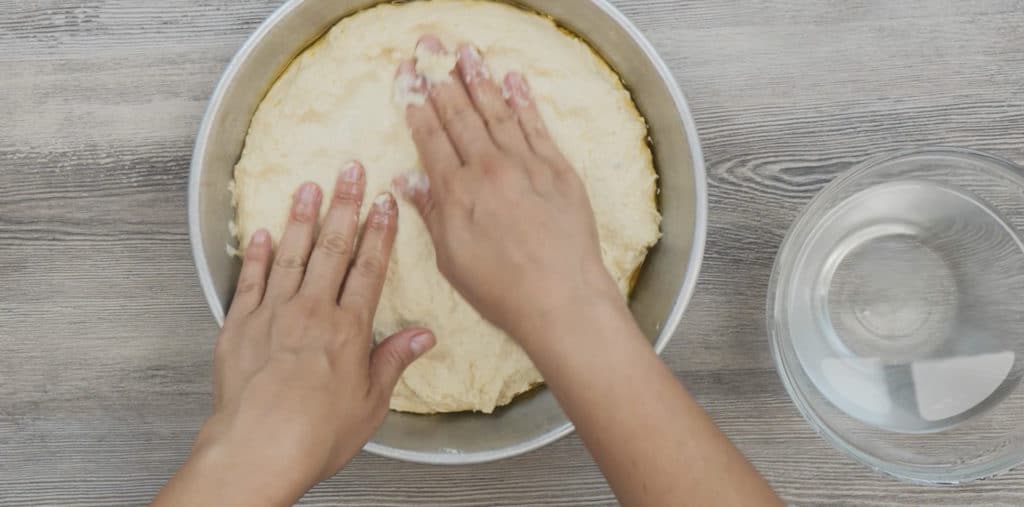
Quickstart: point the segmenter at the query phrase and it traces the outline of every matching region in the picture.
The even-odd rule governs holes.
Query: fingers
[[[394,185],[401,195],[415,206],[432,237],[437,229],[437,209],[431,191],[431,185],[429,177],[420,173],[414,172],[400,176],[394,180]]]
[[[268,231],[260,228],[251,238],[245,253],[243,264],[233,300],[227,316],[228,322],[245,316],[253,312],[260,304],[264,296],[270,262],[272,255],[271,237]]]
[[[530,153],[530,148],[521,129],[515,113],[508,105],[499,86],[492,80],[489,72],[478,50],[472,45],[461,45],[458,51],[458,68],[464,84],[474,104],[485,122],[493,140],[499,147],[509,153],[524,156]]]
[[[328,300],[333,303],[337,301],[344,278],[352,259],[359,222],[359,215],[365,191],[365,170],[359,162],[351,162],[340,174],[336,184],[328,213],[324,220],[306,272],[301,291],[306,294]]]
[[[437,181],[444,181],[462,166],[462,162],[432,105],[428,102],[407,101],[406,119],[419,155],[425,171]],[[407,61],[399,67],[397,81],[399,87],[405,86],[410,87],[407,91],[398,93],[413,97],[427,94],[426,80],[416,74],[415,62]]]
[[[407,329],[384,340],[373,351],[370,362],[370,374],[371,388],[376,395],[386,400],[390,398],[399,379],[409,365],[422,356],[436,345],[436,339],[429,331],[422,329]]]
[[[376,198],[365,224],[356,259],[348,275],[340,300],[341,308],[345,314],[357,317],[367,324],[372,323],[383,288],[389,261],[397,230],[397,220],[398,208],[393,196],[387,193]]]
[[[528,83],[522,74],[513,72],[506,76],[504,82],[504,94],[507,98],[507,102],[518,118],[521,129],[534,153],[546,161],[560,168],[568,166],[564,156],[551,136],[541,116],[531,95]]]
[[[306,266],[313,244],[318,216],[323,195],[319,187],[313,183],[304,183],[295,196],[290,218],[280,242],[268,283],[265,301],[272,303],[280,303],[294,296],[301,284],[306,270]]]
[[[446,132],[461,160],[467,163],[485,158],[493,154],[497,149],[487,129],[484,121],[476,109],[463,84],[461,79],[449,79],[430,83],[429,92],[430,100]],[[440,54],[446,51],[438,39],[432,36],[426,36],[417,45],[417,54]]]

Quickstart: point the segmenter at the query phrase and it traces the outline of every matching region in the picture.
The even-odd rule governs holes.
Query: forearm
[[[564,315],[555,322],[537,328],[522,341],[621,501],[628,505],[677,505],[682,498],[692,505],[763,505],[779,502],[768,485],[724,435],[657,356],[643,336],[625,305],[617,298],[603,298],[574,315]]]
[[[161,491],[153,503],[153,507],[178,506],[290,506],[300,499],[309,485],[304,473],[300,474],[297,470],[273,470],[272,464],[283,460],[264,461],[263,457],[245,456],[245,452],[222,445],[216,447],[211,445],[195,449],[188,460]]]

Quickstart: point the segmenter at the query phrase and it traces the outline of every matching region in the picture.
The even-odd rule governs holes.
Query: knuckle
[[[285,351],[290,354],[295,354],[302,349],[305,342],[303,333],[293,332],[281,332],[279,333],[275,333],[272,338],[275,348]]]
[[[554,183],[555,176],[551,167],[547,164],[529,164],[526,173],[529,181],[535,190],[546,190],[552,187]]]
[[[522,173],[524,171],[510,170],[497,170],[493,172],[492,179],[499,185],[499,190],[507,194],[520,189],[526,179]]]
[[[524,127],[530,137],[534,139],[541,140],[547,140],[547,130],[543,125],[536,122],[530,122]]]
[[[388,363],[395,367],[401,367],[405,362],[405,356],[403,352],[397,347],[388,347],[384,354],[384,360]]]
[[[306,296],[302,294],[298,294],[279,310],[280,316],[284,317],[286,321],[297,322],[302,322],[315,321],[322,315],[324,310],[319,300]]]
[[[386,270],[386,265],[384,259],[377,255],[371,255],[363,258],[358,262],[357,262],[355,267],[356,273],[360,276],[368,278],[375,278],[382,277]]]
[[[282,269],[291,270],[300,270],[306,268],[306,257],[299,255],[294,255],[287,254],[278,256],[275,260],[275,266]]]
[[[337,191],[334,193],[332,201],[332,206],[337,207],[356,206],[361,199],[361,194],[355,185],[340,185]]]
[[[467,185],[465,178],[463,178],[459,171],[446,171],[431,180],[431,190],[430,194],[432,198],[435,197],[443,201],[448,194],[459,191],[459,189]]]
[[[395,228],[396,227],[395,212],[391,211],[381,212],[375,211],[366,222],[365,227],[371,230],[379,233],[383,233]]]
[[[351,307],[342,309],[339,315],[343,328],[353,330],[353,333],[346,333],[346,337],[349,334],[360,334],[371,329],[372,325],[372,321],[362,312],[351,309],[360,305],[356,304]]]
[[[269,255],[269,253],[266,249],[250,247],[245,250],[245,261],[254,263],[258,264],[266,261]]]
[[[319,238],[318,249],[334,257],[348,257],[352,252],[352,243],[347,235],[340,233],[325,233]]]
[[[263,280],[255,277],[241,278],[238,283],[236,293],[239,295],[243,295],[253,293],[257,293],[263,288]]]
[[[465,213],[471,210],[475,207],[477,197],[473,192],[461,187],[459,190],[452,192],[449,200],[449,204],[464,213]]]
[[[433,143],[440,140],[443,133],[443,131],[435,125],[430,123],[420,123],[412,126],[412,131],[413,137],[429,144]]]
[[[499,172],[504,167],[506,160],[497,152],[488,151],[480,156],[478,163],[481,168],[486,172]]]
[[[443,109],[443,115],[447,123],[462,124],[467,122],[476,113],[467,105],[459,103],[457,104],[451,105]]]
[[[506,107],[496,107],[489,117],[489,124],[494,127],[503,127],[511,124],[517,120],[515,113],[510,109]]]
[[[291,215],[291,222],[295,224],[306,225],[310,225],[315,223],[317,219],[317,215],[316,210],[306,210],[296,209]]]

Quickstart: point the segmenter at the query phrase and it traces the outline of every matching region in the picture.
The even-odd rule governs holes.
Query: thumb
[[[417,209],[431,233],[435,230],[434,226],[435,214],[435,203],[432,196],[431,185],[428,176],[420,172],[410,172],[396,178],[393,183],[395,188],[402,197],[412,203]]]
[[[384,340],[375,347],[370,359],[370,379],[374,390],[378,391],[382,396],[390,397],[400,377],[408,366],[435,346],[437,340],[429,330],[414,328],[402,331]]]

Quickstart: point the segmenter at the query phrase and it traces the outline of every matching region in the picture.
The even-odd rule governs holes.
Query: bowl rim
[[[684,279],[669,313],[653,345],[659,356],[671,340],[696,289],[705,251],[708,217],[708,197],[706,167],[695,121],[685,96],[671,70],[647,38],[631,20],[606,0],[588,0],[619,26],[639,47],[653,66],[670,94],[681,119],[689,147],[694,193],[694,230]],[[202,243],[202,226],[200,208],[201,178],[203,170],[203,157],[208,148],[208,139],[213,128],[213,118],[242,66],[272,28],[305,0],[289,0],[274,11],[249,37],[232,58],[217,84],[206,108],[198,132],[190,163],[188,190],[188,219],[192,255],[203,293],[218,325],[223,326],[225,314],[209,270],[209,264]],[[495,450],[464,453],[430,453],[410,451],[376,443],[372,440],[362,449],[372,454],[414,463],[442,465],[482,464],[522,455],[560,440],[575,430],[573,423],[568,421],[560,426],[522,443]],[[495,0],[516,5],[514,0]]]
[[[781,341],[786,339],[777,315],[779,308],[777,302],[782,285],[782,265],[793,249],[799,250],[800,246],[793,243],[797,231],[807,228],[811,219],[808,212],[819,202],[831,196],[834,190],[842,187],[847,183],[869,175],[873,169],[883,165],[914,157],[925,156],[965,158],[987,162],[994,169],[1024,185],[1024,168],[1012,161],[1002,157],[972,149],[939,145],[932,145],[889,152],[874,156],[854,165],[827,184],[804,206],[785,234],[772,267],[766,299],[766,322],[770,348],[780,380],[791,400],[810,427],[831,446],[877,472],[910,483],[931,486],[955,486],[995,477],[1024,464],[1024,456],[1016,459],[1006,458],[964,468],[961,473],[952,473],[944,469],[932,471],[919,467],[891,464],[859,449],[821,419],[806,399],[791,370],[800,366],[789,365],[783,356]]]

